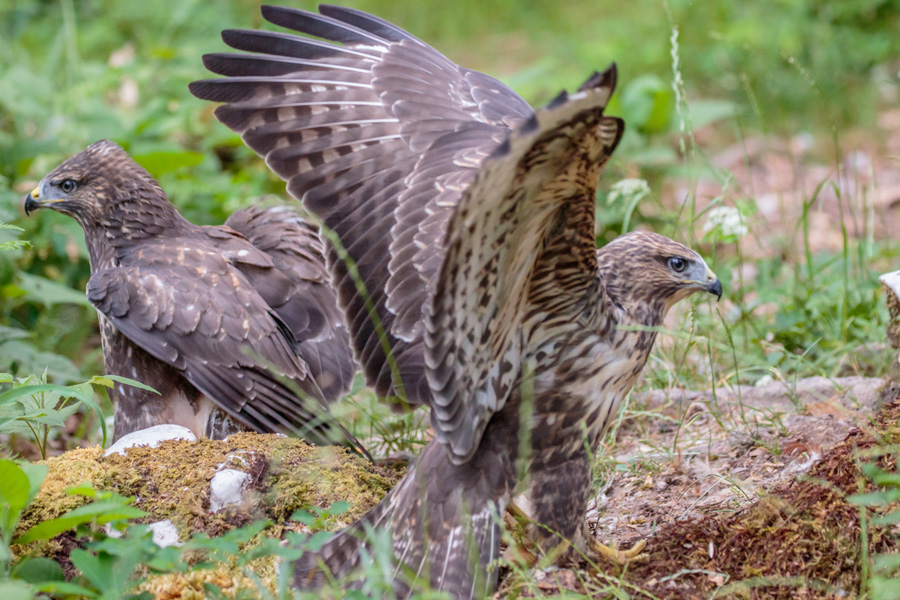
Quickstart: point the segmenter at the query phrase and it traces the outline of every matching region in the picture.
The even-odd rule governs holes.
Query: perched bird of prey
[[[681,244],[652,233],[630,233],[597,251],[594,218],[597,177],[623,133],[623,121],[602,113],[617,81],[615,67],[593,75],[573,94],[563,93],[538,112],[497,79],[460,67],[409,33],[377,17],[348,8],[321,6],[318,13],[264,5],[262,15],[272,23],[313,37],[270,31],[233,30],[222,32],[227,45],[253,54],[213,54],[203,57],[208,70],[227,77],[194,82],[190,90],[200,98],[226,103],[214,112],[288,182],[288,189],[329,228],[327,262],[349,325],[353,348],[369,384],[390,403],[430,405],[434,436],[403,480],[372,512],[297,565],[294,582],[303,588],[321,582],[321,568],[343,575],[367,557],[365,532],[390,536],[396,561],[394,586],[400,595],[419,585],[447,591],[455,598],[479,597],[493,590],[497,572],[488,568],[500,549],[499,519],[515,494],[523,493],[535,526],[530,532],[542,549],[558,548],[561,538],[580,543],[590,482],[590,453],[648,359],[657,327],[672,304],[699,290],[721,295],[721,284],[699,255]]]
[[[221,227],[196,226],[180,216],[154,178],[115,144],[104,139],[57,166],[25,200],[25,211],[47,207],[75,218],[83,228],[92,268],[86,292],[99,314],[106,372],[138,380],[158,390],[162,396],[130,386],[115,385],[115,438],[160,423],[176,423],[198,434],[220,439],[237,430],[298,434],[315,443],[359,444],[329,415],[327,402],[347,391],[355,370],[347,333],[325,270],[322,245],[315,230],[286,208],[250,209],[236,213]]]

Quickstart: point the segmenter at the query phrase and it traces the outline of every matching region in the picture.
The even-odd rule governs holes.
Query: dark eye
[[[77,185],[75,181],[70,179],[66,179],[60,183],[59,187],[62,192],[67,194],[72,193],[76,189]]]
[[[676,272],[683,272],[687,265],[687,262],[683,259],[679,257],[671,257],[668,262],[669,266]]]

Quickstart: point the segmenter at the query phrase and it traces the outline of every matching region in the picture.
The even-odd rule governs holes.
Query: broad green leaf
[[[77,291],[69,287],[38,276],[23,272],[18,272],[18,287],[24,291],[27,299],[49,306],[70,303],[93,307],[84,292]]]
[[[56,411],[44,411],[35,415],[24,415],[16,419],[21,420],[27,420],[41,425],[45,425],[51,427],[62,427],[65,423],[65,419]]]
[[[872,519],[872,523],[877,526],[888,526],[900,523],[900,510],[896,510],[889,513]]]
[[[900,569],[900,553],[894,554],[880,554],[874,556],[873,565],[874,570],[887,572],[889,573],[897,569]]]
[[[0,503],[9,507],[11,511],[18,513],[25,508],[29,499],[30,484],[29,479],[25,472],[19,465],[12,461],[8,460],[0,460]]]
[[[0,597],[4,600],[32,600],[35,596],[36,591],[32,586],[25,582],[13,579],[8,579],[0,581]]]
[[[148,385],[132,379],[115,375],[106,375],[104,376],[96,376],[89,382],[112,388],[113,386],[111,382],[116,382],[159,394],[161,393]]]
[[[338,516],[345,513],[350,509],[351,505],[348,501],[341,500],[333,503],[326,511],[327,514],[333,516]]]
[[[888,577],[872,577],[869,582],[869,597],[873,600],[897,600],[900,596],[900,578]]]
[[[856,494],[852,495],[847,498],[848,502],[855,505],[870,506],[883,506],[900,499],[900,490],[883,490],[875,492],[860,494]]]
[[[95,598],[99,595],[92,590],[75,584],[63,581],[53,581],[34,585],[38,591],[58,596],[65,595],[70,595],[89,598]]]
[[[633,124],[640,131],[645,134],[656,134],[665,132],[674,111],[674,96],[670,86],[655,75],[647,74],[632,79],[625,87],[622,93],[622,107],[626,121]]]
[[[11,370],[14,366],[17,373],[37,372],[46,370],[58,380],[63,381],[77,380],[82,377],[80,370],[72,361],[61,355],[40,350],[29,341],[25,339],[12,339],[0,343],[0,370]]]
[[[79,495],[91,498],[94,498],[98,496],[98,491],[93,486],[91,482],[86,482],[80,485],[67,488],[66,493],[73,495]]]
[[[78,411],[80,407],[79,403],[74,403],[63,407],[56,410],[56,412],[60,417],[63,421],[63,422]]]
[[[880,486],[891,487],[900,487],[900,473],[889,473],[880,468],[876,465],[869,463],[862,463],[861,468],[865,475],[869,478],[876,484]]]
[[[0,339],[6,341],[14,339],[26,339],[32,336],[28,331],[22,329],[0,325]]]
[[[98,501],[76,508],[60,517],[39,523],[13,542],[21,544],[43,539],[50,539],[79,525],[96,521],[100,525],[116,520],[139,518],[149,514],[134,507],[125,505],[120,501],[115,501]]]
[[[88,397],[79,386],[64,386],[53,384],[41,384],[37,385],[25,385],[17,387],[0,394],[0,406],[26,396],[33,395],[43,392],[50,392],[57,393],[61,396],[75,397],[83,402],[87,403],[86,400],[93,402],[92,397]]]
[[[20,466],[28,478],[29,482],[28,504],[32,501],[39,491],[42,483],[49,471],[49,467],[45,465],[27,463]]]
[[[34,584],[39,584],[47,582],[56,582],[65,581],[65,576],[61,566],[54,560],[44,557],[30,557],[22,560],[14,566],[12,573],[16,578],[21,579]]]
[[[82,518],[87,522],[95,518],[100,525],[114,520],[140,518],[149,514],[142,510],[124,503],[122,498],[108,500],[99,500],[72,510],[64,516]]]
[[[79,569],[88,580],[106,596],[118,597],[127,587],[127,581],[131,570],[116,564],[114,557],[102,554],[96,556],[87,551],[80,549],[75,549],[70,553],[70,558],[74,566]]]

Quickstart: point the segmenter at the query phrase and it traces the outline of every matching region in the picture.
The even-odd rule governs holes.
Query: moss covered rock
[[[113,454],[105,457],[100,447],[74,450],[46,461],[49,471],[40,491],[21,519],[17,534],[40,522],[57,517],[90,501],[85,496],[68,494],[67,489],[89,483],[96,489],[135,497],[134,505],[150,514],[137,522],[151,523],[168,519],[177,527],[179,538],[185,540],[198,531],[216,536],[258,520],[269,520],[274,524],[262,534],[279,537],[288,529],[302,529],[302,525],[290,521],[291,514],[298,509],[327,508],[339,501],[348,501],[350,508],[338,516],[329,517],[322,522],[323,529],[338,529],[356,520],[372,507],[396,484],[403,473],[374,465],[341,447],[313,447],[301,440],[281,436],[246,433],[232,435],[225,441],[201,440],[196,442],[177,440],[163,441],[157,448],[131,447],[123,455]],[[227,584],[221,589],[238,589],[246,577],[223,566],[214,570],[156,577],[144,583],[142,589],[161,593],[158,597],[192,597],[210,578]],[[213,513],[210,509],[210,480],[225,468],[247,473],[247,485],[239,501]],[[70,531],[49,541],[16,548],[20,556],[26,552],[52,557],[64,563],[71,549],[81,544]],[[275,573],[270,560],[262,568],[262,577]]]

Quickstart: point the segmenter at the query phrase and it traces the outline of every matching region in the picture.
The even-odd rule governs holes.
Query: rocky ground
[[[554,595],[564,590],[605,596],[618,586],[634,597],[681,598],[729,597],[752,598],[840,598],[859,594],[863,548],[858,507],[847,502],[846,496],[868,488],[857,465],[861,449],[900,443],[900,402],[897,388],[878,379],[854,377],[834,380],[815,378],[790,384],[778,382],[740,390],[666,395],[658,391],[643,399],[647,411],[620,430],[616,460],[630,469],[616,473],[593,503],[587,516],[600,540],[628,547],[643,539],[648,544],[643,558],[624,567],[602,563],[570,569],[549,569],[537,575],[535,584],[512,576],[497,597]],[[900,553],[900,527],[867,530],[869,555]],[[896,472],[896,454],[882,458],[884,469]]]
[[[772,382],[761,386],[713,392],[655,392],[636,401],[644,415],[626,422],[618,434],[615,461],[630,468],[617,473],[590,506],[589,518],[599,538],[611,540],[625,547],[652,534],[661,524],[674,520],[697,518],[742,508],[776,485],[803,475],[856,426],[873,417],[884,390],[884,381],[875,378],[849,377],[836,379],[814,378],[793,382]]]

